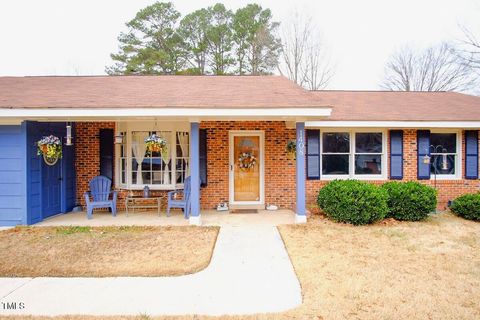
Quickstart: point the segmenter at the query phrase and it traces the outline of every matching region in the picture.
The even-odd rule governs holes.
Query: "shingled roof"
[[[57,76],[51,77],[0,77],[0,108],[132,108],[136,107],[149,108],[213,108],[217,107],[226,108],[270,108],[321,107],[312,94],[282,76],[73,76],[69,77]]]
[[[326,120],[339,121],[480,121],[480,97],[452,92],[404,92],[382,91],[330,91],[314,91],[313,93],[317,99],[320,105],[324,104],[332,106],[332,115]]]
[[[53,76],[51,77],[0,77],[0,109],[93,109],[171,108],[226,109],[271,109],[311,108],[315,111],[329,107],[333,109],[331,116],[324,119],[328,121],[480,121],[480,97],[451,92],[402,92],[380,91],[341,91],[335,90],[307,91],[282,76]]]

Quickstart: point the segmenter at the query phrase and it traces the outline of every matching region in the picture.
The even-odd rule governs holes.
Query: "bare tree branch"
[[[475,80],[472,64],[465,61],[461,58],[456,48],[450,44],[446,43],[442,43],[422,51],[418,51],[409,46],[404,47],[392,55],[385,68],[385,73],[383,82],[381,85],[384,89],[406,91],[467,91],[473,88],[475,84]]]
[[[478,74],[480,74],[480,41],[478,38],[471,30],[464,26],[459,26],[463,33],[463,38],[459,42],[459,54],[464,63],[469,64],[475,69]]]
[[[310,17],[303,17],[296,12],[293,16],[292,20],[283,26],[282,35],[282,46],[278,68],[280,73],[299,85],[311,90],[316,90],[324,88],[327,86],[334,74],[333,67],[329,58],[325,44],[323,42]]]

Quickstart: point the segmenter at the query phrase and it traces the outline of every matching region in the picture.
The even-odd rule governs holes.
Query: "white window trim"
[[[172,170],[171,174],[172,178],[176,176],[176,136],[177,132],[188,132],[190,137],[190,124],[187,122],[142,121],[138,121],[134,122],[116,122],[116,135],[125,132],[125,149],[127,153],[126,160],[126,184],[121,184],[121,174],[120,145],[115,145],[115,184],[116,188],[128,190],[142,190],[146,185],[152,190],[174,190],[183,188],[183,184],[172,183],[168,185],[144,184],[131,184],[132,163],[131,165],[132,159],[131,142],[132,132],[139,131],[170,131],[172,144],[171,147],[171,152]]]
[[[432,129],[429,133],[456,133],[456,145],[457,147],[455,161],[455,174],[436,174],[436,180],[462,180],[463,171],[462,162],[463,158],[462,139],[462,130],[446,129]],[[431,172],[430,177],[431,180],[435,179],[435,175]],[[431,155],[431,150],[429,152]]]
[[[320,128],[320,180],[350,179],[365,180],[387,180],[388,174],[387,134],[387,130],[376,128],[362,128],[351,130],[353,129],[331,128]],[[382,164],[382,175],[360,175],[354,173],[355,167],[355,157],[356,153],[354,152],[355,148],[355,133],[382,133],[382,152],[381,156]],[[349,162],[349,170],[350,174],[346,175],[333,175],[323,174],[323,133],[334,133],[336,132],[342,132],[349,133],[350,137]],[[346,153],[337,153],[340,154],[348,154]],[[333,153],[325,153],[329,155]]]

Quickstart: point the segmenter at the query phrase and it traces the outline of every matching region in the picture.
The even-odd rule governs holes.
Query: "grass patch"
[[[56,233],[59,234],[68,235],[78,233],[88,233],[92,230],[91,229],[90,227],[80,226],[70,226],[66,227],[57,227],[56,229]]]
[[[2,255],[0,262],[0,277],[35,277],[44,276],[77,277],[137,276],[174,276],[195,273],[205,268],[209,264],[219,229],[215,227],[195,227],[191,226],[167,227],[82,227],[75,226],[71,227],[18,227],[0,232],[0,251]]]
[[[245,316],[221,316],[222,319],[408,319],[480,319],[480,243],[471,236],[480,234],[480,224],[443,213],[422,222],[399,222],[358,227],[336,223],[314,216],[304,225],[280,226],[280,231],[302,287],[303,303],[300,307],[283,313]],[[150,317],[154,319],[221,319],[216,317],[192,316],[172,316],[168,317]],[[79,316],[65,316],[56,319],[106,319],[101,317]],[[51,319],[43,317],[11,317],[8,319]],[[134,316],[130,317],[110,317],[107,319],[143,319]]]
[[[476,240],[480,231],[480,223],[467,221],[443,212],[423,222],[399,222],[392,225],[383,225],[379,223],[366,227],[356,227],[332,222],[315,216],[307,225],[281,226],[280,230],[302,286],[304,297],[304,305],[285,314],[295,318],[346,319],[480,319],[480,242]]]

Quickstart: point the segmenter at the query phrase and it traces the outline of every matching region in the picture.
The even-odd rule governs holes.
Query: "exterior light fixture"
[[[426,164],[430,164],[431,157],[427,154],[424,156],[423,157],[423,163]]]
[[[72,138],[72,127],[71,123],[67,122],[66,129],[66,139],[65,146],[71,146],[73,145]]]
[[[114,143],[117,144],[123,144],[123,140],[124,138],[123,134],[119,133],[120,134],[115,135],[114,139]]]
[[[447,156],[448,155],[444,154],[442,156],[442,162],[441,169],[444,170],[448,170],[448,167]]]

